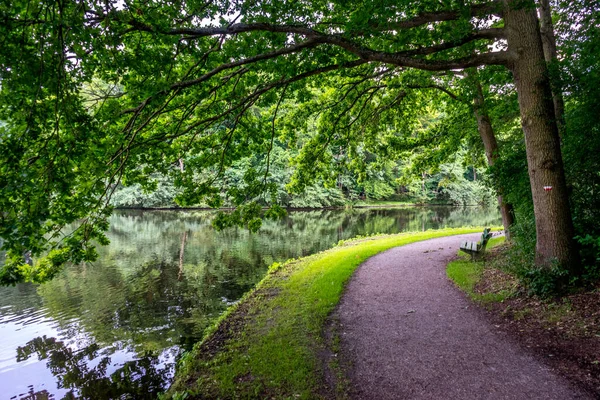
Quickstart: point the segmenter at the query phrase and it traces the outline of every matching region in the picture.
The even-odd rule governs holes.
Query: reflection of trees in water
[[[154,260],[137,267],[134,272],[127,275],[121,274],[117,269],[95,270],[85,272],[77,269],[71,270],[38,289],[50,314],[55,317],[63,333],[76,335],[81,328],[92,334],[95,341],[108,345],[115,343],[125,343],[138,354],[157,352],[174,344],[188,349],[201,335],[214,316],[223,311],[227,305],[222,298],[227,289],[218,284],[222,277],[213,273],[202,264],[194,265]],[[71,329],[69,317],[76,318],[79,329]]]
[[[453,226],[484,224],[498,220],[497,213],[478,209],[437,208],[362,209],[292,212],[282,221],[266,221],[262,230],[256,234],[236,228],[218,232],[211,229],[210,222],[214,214],[207,212],[130,212],[116,214],[112,219],[111,246],[101,249],[101,258],[92,265],[73,266],[38,290],[52,314],[59,321],[74,317],[101,343],[126,342],[134,343],[137,352],[154,351],[175,344],[186,345],[201,336],[204,329],[227,305],[227,301],[235,300],[260,280],[271,263],[312,253],[328,248],[339,241],[361,234],[390,233]]]
[[[56,377],[71,388],[95,387],[92,381],[96,379],[109,390],[116,381],[118,375],[104,376],[102,362],[92,368],[86,365],[86,355],[109,359],[113,347],[124,346],[139,359],[119,369],[130,387],[126,389],[137,393],[130,375],[144,368],[156,368],[156,357],[164,349],[177,345],[187,350],[201,337],[205,328],[227,307],[229,301],[236,300],[260,280],[271,263],[305,255],[329,248],[340,240],[360,235],[412,231],[449,226],[478,225],[498,223],[498,212],[473,209],[443,208],[358,209],[328,211],[292,212],[281,221],[266,221],[259,233],[251,234],[247,230],[232,228],[217,233],[210,225],[214,212],[129,212],[115,214],[111,219],[110,246],[100,249],[100,259],[94,263],[71,266],[52,281],[39,287],[38,291],[48,312],[60,325],[62,335],[70,338],[86,332],[98,343],[76,353],[45,338],[25,347],[48,357]],[[105,346],[100,352],[97,346]]]
[[[226,307],[226,301],[235,300],[260,280],[271,263],[327,249],[340,240],[367,234],[412,231],[449,226],[487,224],[498,220],[497,212],[440,207],[432,208],[364,209],[292,212],[282,221],[266,221],[260,233],[252,234],[240,228],[216,232],[209,226],[214,213],[204,212],[135,212],[117,213],[111,220],[111,246],[101,249],[101,258],[92,265],[71,266],[58,277],[37,289],[52,314],[59,322],[74,317],[100,342],[130,341],[136,343],[138,351],[155,350],[173,344],[195,340],[214,317]]]
[[[54,338],[43,336],[31,340],[25,346],[17,348],[17,361],[23,361],[36,354],[39,360],[48,360],[47,364],[48,368],[57,379],[58,387],[70,390],[64,399],[80,398],[89,399],[113,399],[117,398],[152,399],[168,385],[170,375],[155,357],[144,357],[140,359],[126,362],[108,376],[107,371],[111,364],[111,357],[102,354],[97,344],[92,344],[81,349],[74,350]],[[30,398],[42,399],[43,393],[37,393]]]
[[[43,302],[36,293],[37,286],[32,284],[18,284],[13,287],[0,287],[0,316],[25,313],[33,308],[36,309],[43,307]]]
[[[249,264],[251,269],[285,259],[309,254],[330,247],[342,239],[346,239],[359,235],[378,233],[395,233],[405,231],[417,231],[448,226],[480,225],[498,223],[498,212],[494,209],[486,210],[474,208],[459,209],[447,207],[409,207],[392,209],[359,209],[339,210],[291,211],[287,217],[278,221],[265,221],[259,233],[253,234],[243,229],[231,228],[217,233],[210,225],[215,213],[205,211],[197,212],[122,212],[112,217],[109,236],[112,241],[110,253],[105,255],[114,257],[114,262],[124,268],[123,257],[133,255],[149,258],[156,254],[163,260],[178,260],[182,232],[190,232],[185,257],[187,263],[199,263],[203,261],[212,267],[217,263],[240,266]]]

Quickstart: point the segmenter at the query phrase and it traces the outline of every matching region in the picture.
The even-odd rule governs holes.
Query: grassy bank
[[[441,202],[431,201],[423,202],[416,199],[408,199],[406,200],[361,200],[349,202],[347,206],[350,206],[360,208],[375,208],[398,207],[421,206],[425,207],[440,206],[459,207],[463,207],[466,205],[458,205],[453,203],[447,202]],[[470,206],[482,206],[479,204],[467,205]]]
[[[373,200],[358,200],[356,201],[349,202],[348,206],[357,207],[374,208],[397,207],[404,207],[415,206],[419,203],[410,200],[400,201]]]
[[[407,207],[415,206],[424,207],[442,206],[449,207],[481,207],[481,204],[463,205],[445,202],[422,202],[407,200],[398,201],[394,200],[350,200],[341,204],[329,206],[304,207],[300,206],[295,207],[291,206],[283,208],[289,211],[324,210],[337,210],[351,207],[362,208],[384,208]],[[204,204],[200,204],[196,206],[182,207],[172,204],[173,205],[157,206],[116,206],[115,209],[120,210],[164,211],[230,211],[236,209],[233,206],[229,207],[226,206],[216,209]],[[269,207],[263,206],[263,210]]]
[[[496,302],[504,300],[507,296],[512,295],[510,291],[506,289],[492,292],[480,293],[475,290],[476,285],[481,281],[484,271],[484,263],[481,261],[472,261],[469,255],[460,252],[460,258],[448,264],[446,273],[450,279],[473,300],[481,303]],[[488,250],[504,243],[504,237],[497,237],[489,240],[487,247]]]
[[[346,283],[358,266],[368,258],[390,248],[433,238],[481,231],[483,228],[459,228],[372,237],[343,242],[334,248],[302,259],[273,265],[268,274],[257,286],[255,290],[248,294],[222,317],[203,341],[195,346],[194,350],[183,357],[178,366],[175,380],[167,397],[182,398],[184,393],[190,398],[310,398],[327,397],[331,395],[323,381],[323,363],[320,357],[326,349],[323,333],[327,318],[339,301]]]

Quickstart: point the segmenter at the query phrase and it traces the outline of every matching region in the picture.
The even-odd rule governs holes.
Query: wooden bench
[[[463,241],[460,246],[460,250],[470,255],[472,259],[484,252],[486,247],[489,240],[492,236],[491,230],[489,228],[485,228],[479,242],[467,241]]]

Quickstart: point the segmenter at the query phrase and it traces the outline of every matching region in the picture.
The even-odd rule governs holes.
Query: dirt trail
[[[589,398],[576,389],[495,327],[446,277],[445,266],[456,254],[461,240],[477,240],[480,235],[461,235],[430,240],[392,249],[373,257],[361,265],[349,284],[336,313],[340,326],[342,359],[350,362],[348,376],[351,382],[353,397],[363,399],[582,399]]]

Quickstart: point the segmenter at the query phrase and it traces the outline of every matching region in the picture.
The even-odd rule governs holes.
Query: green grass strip
[[[480,294],[475,291],[475,287],[481,279],[483,273],[484,267],[483,261],[472,261],[470,256],[463,253],[459,252],[461,258],[448,264],[446,272],[448,277],[462,290],[469,295],[472,300],[484,303],[501,301],[505,299],[508,294],[503,292],[499,293],[494,293]],[[504,243],[504,236],[490,239],[486,248],[489,249]]]
[[[319,358],[319,352],[325,348],[323,333],[327,318],[339,302],[346,284],[358,266],[371,256],[391,248],[429,239],[452,235],[481,232],[483,227],[446,229],[378,236],[343,242],[329,250],[297,260],[291,260],[281,264],[274,264],[267,275],[256,288],[228,311],[208,334],[206,338],[180,360],[174,383],[168,393],[171,398],[274,398],[312,399],[322,397],[322,363]]]

